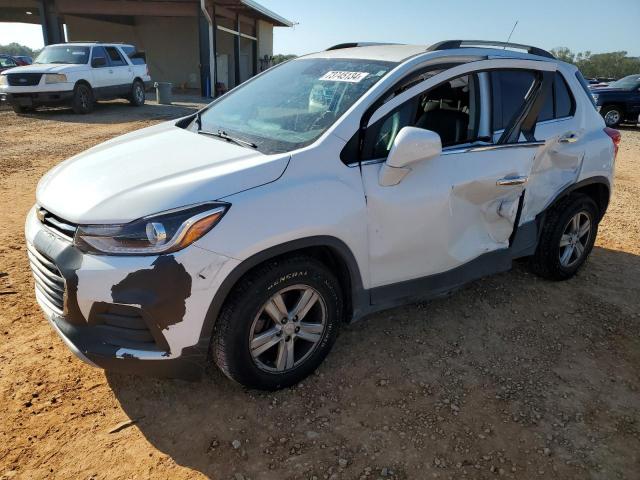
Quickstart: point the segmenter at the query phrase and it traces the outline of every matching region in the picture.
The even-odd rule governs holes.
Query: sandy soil
[[[388,311],[343,329],[334,350],[317,374],[293,389],[270,394],[244,390],[215,371],[201,383],[131,377],[92,369],[75,358],[50,328],[35,303],[23,239],[23,220],[34,199],[35,183],[49,168],[71,155],[114,136],[190,110],[189,106],[132,108],[116,101],[83,118],[59,111],[19,117],[8,111],[0,112],[0,399],[0,478],[212,478],[216,479],[459,478],[513,478],[638,479],[640,466],[640,130],[625,128],[617,168],[617,188],[589,263],[574,280],[555,284],[535,278],[520,263],[510,272],[479,281],[443,300]]]

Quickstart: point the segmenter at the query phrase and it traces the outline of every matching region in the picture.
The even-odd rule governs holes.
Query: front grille
[[[8,73],[7,77],[9,85],[14,86],[33,86],[38,85],[43,74],[41,73]]]
[[[143,317],[140,309],[134,306],[102,302],[95,302],[91,310],[88,322],[98,334],[104,343],[121,348],[156,351],[161,350],[168,350],[168,346],[163,336],[158,332],[154,335]]]
[[[54,263],[44,255],[39,252],[31,245],[27,243],[27,251],[31,269],[34,277],[36,290],[40,293],[43,300],[55,313],[62,315],[64,310],[64,304],[65,282],[63,277]]]
[[[68,240],[72,241],[76,231],[77,225],[68,222],[54,215],[43,208],[38,208],[37,213],[38,219],[48,228]]]

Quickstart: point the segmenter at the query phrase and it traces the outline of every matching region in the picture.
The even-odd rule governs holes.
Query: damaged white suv
[[[241,85],[194,115],[130,133],[97,146],[58,165],[40,181],[36,204],[26,220],[27,245],[38,301],[55,330],[80,358],[103,368],[197,378],[209,360],[216,363],[228,377],[253,388],[274,389],[291,385],[310,374],[330,351],[341,324],[393,306],[441,295],[479,277],[510,269],[513,259],[529,257],[532,269],[545,278],[560,280],[572,277],[588,257],[610,198],[619,132],[606,128],[577,69],[534,47],[472,41],[449,41],[430,46],[345,44],[277,66]]]

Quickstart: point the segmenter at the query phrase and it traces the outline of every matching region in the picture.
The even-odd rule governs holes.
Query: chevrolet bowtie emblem
[[[43,209],[38,209],[37,212],[37,217],[40,222],[44,222],[46,211]]]

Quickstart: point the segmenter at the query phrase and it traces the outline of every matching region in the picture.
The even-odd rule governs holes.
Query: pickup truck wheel
[[[541,277],[553,280],[565,280],[573,277],[585,262],[593,247],[598,229],[599,210],[594,201],[589,197],[583,194],[572,194],[550,210],[546,215],[538,247],[531,261],[532,270]]]
[[[134,106],[140,106],[144,105],[145,101],[145,92],[144,85],[140,80],[135,80],[132,86],[132,90],[130,100],[130,104]]]
[[[94,99],[92,91],[90,87],[84,84],[77,84],[74,90],[74,95],[72,101],[72,108],[75,113],[80,114],[87,114],[93,111],[94,105]]]
[[[623,113],[620,107],[614,105],[612,106],[606,106],[601,110],[601,114],[603,117],[607,126],[613,128],[617,127],[621,122],[623,118]]]
[[[232,291],[217,320],[212,340],[212,357],[219,368],[231,379],[248,387],[266,390],[275,390],[293,385],[312,373],[325,358],[335,341],[342,318],[342,299],[340,287],[336,278],[324,265],[312,258],[303,255],[271,261],[245,276]]]

